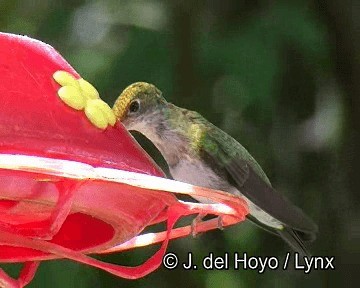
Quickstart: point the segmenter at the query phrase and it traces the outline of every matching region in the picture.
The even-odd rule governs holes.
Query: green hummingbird
[[[318,229],[316,224],[299,208],[294,205],[281,194],[274,189],[265,173],[257,162],[243,146],[229,135],[209,122],[198,113],[178,107],[166,101],[160,90],[150,83],[138,82],[127,87],[121,94],[112,108],[116,116],[129,131],[138,131],[151,141],[157,148],[167,162],[171,176],[176,180],[185,182],[190,184],[224,191],[241,196],[245,199],[249,207],[248,219],[266,230],[282,237],[294,250],[302,255],[309,255],[304,243],[315,240]],[[209,200],[199,197],[194,198],[201,202],[209,202]]]

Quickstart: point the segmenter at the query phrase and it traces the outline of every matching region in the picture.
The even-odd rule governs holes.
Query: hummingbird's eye
[[[139,100],[135,100],[131,102],[129,108],[129,113],[134,113],[138,112],[140,108],[140,104]]]

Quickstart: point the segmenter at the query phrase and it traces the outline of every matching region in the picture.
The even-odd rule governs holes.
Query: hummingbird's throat
[[[169,129],[161,122],[157,125],[145,125],[146,129],[139,129],[138,131],[144,135],[148,139],[152,142],[162,155],[170,167],[176,165],[179,161],[181,157],[185,156],[186,152],[185,149],[184,140],[178,134],[173,131]]]

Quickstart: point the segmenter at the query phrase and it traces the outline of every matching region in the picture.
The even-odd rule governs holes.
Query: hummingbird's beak
[[[123,121],[125,117],[128,104],[128,99],[125,99],[127,98],[122,96],[124,96],[123,94],[125,93],[122,93],[117,99],[114,104],[113,108],[112,108],[115,115],[118,120],[122,122]]]
[[[119,120],[120,122],[124,122],[123,121],[125,117],[125,113],[115,109],[115,107],[113,107],[113,111],[118,121]]]
[[[123,121],[126,115],[128,107],[130,103],[134,98],[138,90],[137,86],[133,86],[138,83],[135,83],[131,85],[124,89],[115,102],[113,107],[113,111],[118,120]]]

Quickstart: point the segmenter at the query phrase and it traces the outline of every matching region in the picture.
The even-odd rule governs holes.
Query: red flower
[[[163,173],[126,131],[120,123],[115,121],[106,103],[100,99],[95,88],[80,77],[72,67],[50,46],[34,39],[10,34],[0,33],[0,208],[0,262],[26,262],[18,280],[13,279],[0,269],[0,287],[22,287],[32,280],[40,261],[48,259],[67,258],[97,267],[119,276],[132,279],[141,277],[155,270],[161,264],[169,239],[188,235],[191,230],[189,226],[173,229],[173,225],[181,216],[199,213],[221,215],[224,227],[243,220],[247,212],[246,204],[239,198],[226,193],[193,186],[162,178]],[[89,257],[88,253],[108,253],[155,243],[163,241],[160,250],[143,264],[136,267],[125,267],[102,262]],[[173,193],[194,194],[205,196],[220,204],[183,203],[177,200]],[[139,235],[146,226],[167,220],[167,232]],[[218,222],[214,219],[197,225],[197,232],[217,228]]]

